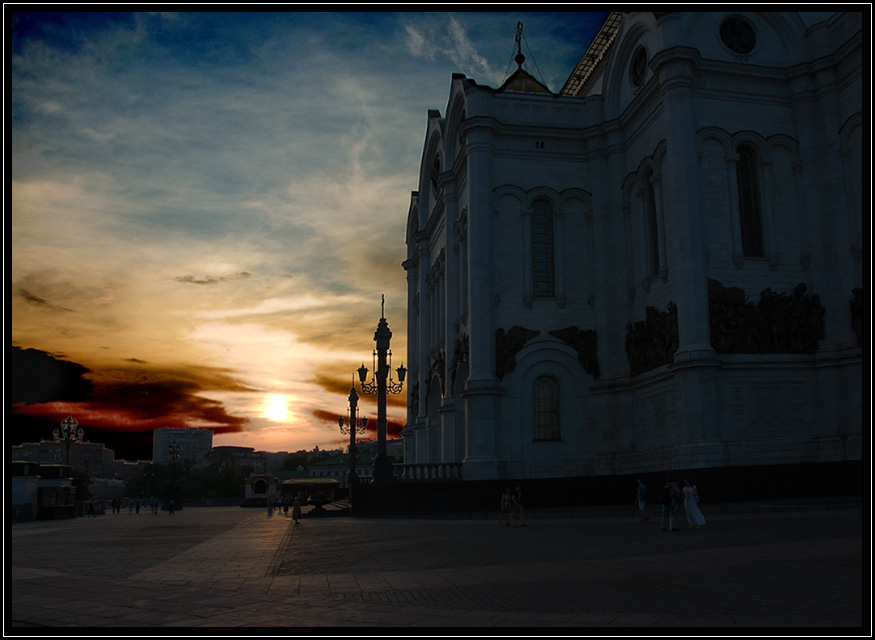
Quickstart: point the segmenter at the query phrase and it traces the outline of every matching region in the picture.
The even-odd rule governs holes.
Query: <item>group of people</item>
[[[511,487],[507,487],[501,497],[500,504],[500,510],[499,527],[503,524],[506,518],[506,526],[511,527],[514,516],[518,519],[521,526],[526,526],[524,520],[522,490],[521,485],[517,485],[512,492]]]
[[[152,515],[157,515],[159,511],[159,503],[157,498],[153,497],[150,500],[142,499],[138,498],[114,498],[111,502],[112,513],[115,514],[121,513],[123,507],[127,506],[129,513],[134,513],[139,514],[141,507],[145,504],[149,504]]]
[[[279,496],[271,496],[268,500],[267,506],[268,510],[268,517],[272,516],[275,509],[279,512],[280,508],[287,516],[291,505],[292,517],[297,525],[302,516],[300,497],[296,494],[293,499],[283,495]]]
[[[678,501],[682,498],[687,520],[690,528],[702,528],[706,523],[699,507],[699,496],[697,487],[688,479],[684,478],[684,487],[680,488],[678,484],[669,477],[660,492],[660,503],[662,507],[662,513],[661,526],[663,531],[679,531],[674,525],[674,521],[678,516]],[[643,524],[650,518],[646,510],[647,504],[647,487],[639,478],[636,501],[639,511],[640,520]],[[669,525],[666,529],[666,520]]]

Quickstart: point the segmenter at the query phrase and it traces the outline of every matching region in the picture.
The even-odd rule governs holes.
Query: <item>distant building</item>
[[[75,442],[70,445],[70,457],[69,466],[74,470],[95,477],[114,477],[114,451],[107,449],[103,443]],[[43,441],[38,443],[27,443],[11,447],[11,460],[38,462],[45,465],[65,465],[67,452],[65,442]]]
[[[350,468],[350,456],[348,452],[333,456],[329,458],[312,463],[307,471],[310,478],[328,478],[337,480],[341,489],[347,486],[347,479]],[[373,476],[372,471],[374,452],[356,450],[356,465],[355,470],[360,482],[370,482]]]
[[[228,446],[213,447],[206,460],[206,464],[213,465],[217,464],[224,465],[231,465],[239,467],[247,466],[252,468],[252,472],[258,474],[267,474],[267,459],[264,452],[256,452],[252,447]]]
[[[466,480],[634,474],[679,469],[861,461],[864,443],[862,366],[870,291],[861,263],[872,264],[862,218],[869,219],[869,175],[864,168],[871,109],[863,91],[868,17],[862,12],[760,12],[725,8],[720,12],[612,12],[563,87],[555,94],[520,67],[497,89],[455,73],[444,114],[429,110],[419,178],[409,205],[407,229],[408,335],[408,411],[403,434],[406,464],[458,463]]]
[[[266,471],[270,472],[276,471],[284,468],[286,459],[289,453],[284,451],[280,452],[270,452],[262,451],[260,452],[255,452],[261,454],[265,457]]]
[[[172,462],[170,451],[171,444],[175,442],[179,447],[179,460],[191,460],[197,465],[201,464],[212,448],[213,433],[210,429],[188,428],[157,428],[153,434],[153,463],[160,464],[167,464]]]

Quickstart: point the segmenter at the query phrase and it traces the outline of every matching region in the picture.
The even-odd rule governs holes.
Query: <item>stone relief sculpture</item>
[[[755,303],[747,299],[743,290],[735,287],[726,288],[720,282],[709,279],[708,286],[711,344],[718,353],[752,353],[756,354],[779,353],[815,353],[819,339],[824,336],[824,309],[820,304],[818,296],[808,294],[806,285],[802,283],[796,286],[792,293],[777,293],[768,288],[761,292],[759,301]]]
[[[502,329],[496,330],[495,341],[496,374],[500,380],[507,374],[513,371],[516,365],[516,354],[520,351],[527,341],[539,335],[540,331],[526,329],[518,326],[514,326],[507,333]]]
[[[578,353],[578,360],[585,370],[595,378],[599,378],[599,366],[597,354],[597,334],[595,330],[580,330],[575,326],[571,326],[560,330],[550,331],[550,335],[556,337],[564,342]]]
[[[468,363],[469,347],[468,337],[465,333],[459,336],[455,347],[453,357],[450,364],[450,391],[452,394],[457,378],[459,368]]]
[[[673,363],[673,356],[678,347],[678,330],[677,307],[673,302],[669,302],[665,312],[657,312],[655,307],[650,306],[646,307],[646,320],[627,324],[626,349],[630,364],[630,372],[634,376],[662,365]]]
[[[441,396],[445,395],[446,386],[445,359],[444,351],[440,350],[432,355],[432,363],[430,367],[428,377],[429,385],[434,376],[437,375],[440,381],[441,389]]]
[[[408,392],[410,397],[411,415],[415,416],[419,416],[419,392],[420,386],[418,381],[416,383],[408,387]]]

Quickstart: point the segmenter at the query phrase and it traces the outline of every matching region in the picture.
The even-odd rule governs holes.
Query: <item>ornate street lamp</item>
[[[359,418],[357,405],[359,398],[355,388],[353,378],[353,382],[348,399],[349,401],[349,418],[338,417],[338,422],[341,433],[345,435],[348,433],[350,437],[349,453],[350,459],[350,468],[347,480],[347,484],[351,498],[352,492],[352,487],[358,483],[358,477],[355,470],[356,456],[356,448],[355,439],[356,433],[364,435],[368,421],[368,417]]]
[[[53,432],[54,442],[64,442],[66,449],[66,465],[70,466],[70,447],[75,442],[81,442],[84,435],[84,431],[78,427],[78,422],[71,416],[67,416],[60,424],[61,430],[55,429]]]
[[[358,371],[362,392],[366,395],[377,395],[378,405],[377,427],[378,449],[373,465],[373,476],[375,482],[391,481],[394,477],[392,464],[388,457],[386,444],[387,420],[386,409],[388,393],[398,394],[402,392],[404,379],[407,371],[402,364],[396,371],[398,375],[398,381],[393,380],[391,376],[391,357],[390,342],[392,335],[385,317],[385,296],[383,296],[382,316],[379,322],[374,338],[376,345],[376,349],[373,353],[374,363],[374,373],[369,383],[367,379],[368,369],[362,364]]]

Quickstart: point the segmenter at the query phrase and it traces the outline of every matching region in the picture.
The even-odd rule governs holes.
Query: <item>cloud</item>
[[[22,349],[16,346],[7,347],[6,365],[8,374],[6,389],[6,403],[11,404],[29,404],[59,401],[76,401],[88,395],[93,389],[93,383],[85,378],[90,369],[76,363],[63,360],[54,355],[35,349]]]
[[[417,28],[409,24],[404,27],[406,35],[405,45],[409,53],[414,56],[434,60],[439,48],[426,38]]]
[[[41,297],[37,296],[22,288],[23,289],[19,289],[19,293],[28,303],[38,307],[42,307],[51,310],[66,312],[72,312],[73,310],[60,306],[51,304]]]
[[[175,278],[176,281],[186,283],[201,285],[212,285],[230,281],[243,280],[250,278],[251,274],[247,272],[242,272],[228,276],[219,276],[221,277],[206,276],[202,278],[197,278],[191,275],[181,276]]]

